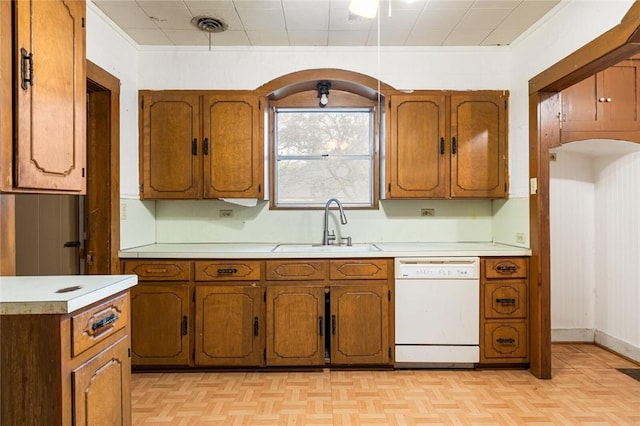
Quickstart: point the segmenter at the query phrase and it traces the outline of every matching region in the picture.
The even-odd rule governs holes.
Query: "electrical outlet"
[[[525,242],[525,234],[523,233],[518,232],[515,237],[516,241],[516,243],[520,243],[524,244]]]
[[[219,211],[219,217],[222,218],[229,218],[233,217],[233,210],[231,209],[223,209]]]
[[[421,216],[435,216],[435,209],[431,208],[425,208],[421,209]]]

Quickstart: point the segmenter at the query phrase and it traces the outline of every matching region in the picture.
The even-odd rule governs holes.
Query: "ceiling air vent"
[[[219,33],[225,31],[227,26],[221,19],[205,16],[198,16],[191,19],[191,23],[197,27],[201,30],[205,32],[212,33]]]

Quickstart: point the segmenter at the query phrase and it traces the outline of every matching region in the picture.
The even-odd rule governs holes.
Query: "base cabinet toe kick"
[[[528,256],[479,257],[428,257],[333,259],[128,259],[123,262],[123,272],[138,274],[140,283],[132,292],[132,365],[137,370],[173,369],[264,368],[354,366],[394,368],[468,368],[502,366],[522,367],[528,365]]]

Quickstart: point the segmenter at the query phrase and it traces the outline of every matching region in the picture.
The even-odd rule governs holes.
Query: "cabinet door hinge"
[[[266,347],[263,351],[263,359],[265,362],[267,358],[266,355]]]
[[[389,109],[391,109],[391,98],[389,101]]]
[[[391,190],[391,183],[389,183],[388,186],[388,191],[390,194]]]
[[[258,110],[261,110],[261,100],[259,100],[258,103]]]
[[[131,349],[129,346],[128,351],[128,357],[131,358]]]
[[[81,20],[81,24],[82,28],[85,28],[85,17],[82,17]]]
[[[261,184],[258,184],[258,193],[261,193]]]
[[[263,294],[263,299],[266,304],[267,299],[266,296],[266,289],[265,292]]]
[[[508,102],[506,98],[504,101],[504,107],[506,111],[508,108]]]
[[[85,168],[83,167],[81,171],[83,179],[85,176]]]
[[[388,290],[388,301],[391,301],[391,292],[392,291]]]

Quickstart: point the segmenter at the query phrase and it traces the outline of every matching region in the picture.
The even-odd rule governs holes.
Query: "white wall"
[[[592,157],[582,153],[560,149],[554,150],[557,160],[550,163],[551,272],[551,324],[554,341],[593,341],[595,326],[595,219],[595,180]]]
[[[634,359],[640,360],[640,218],[637,213],[640,208],[640,194],[637,186],[640,181],[640,145],[612,140],[574,142],[553,150],[558,160],[550,164],[551,183],[550,210],[551,225],[552,341],[596,341]]]
[[[617,158],[598,157],[594,162],[596,177],[595,191],[596,207],[595,212],[596,304],[596,333],[595,340],[640,362],[640,191],[638,185],[640,181],[640,151]],[[634,144],[636,149],[640,147]]]
[[[87,5],[87,59],[116,77],[120,80],[120,178],[121,211],[121,249],[155,242],[155,225],[153,212],[155,207],[152,203],[141,203],[138,199],[138,158],[137,151],[138,147],[137,112],[139,61],[137,46],[114,27],[102,12],[89,1]]]

